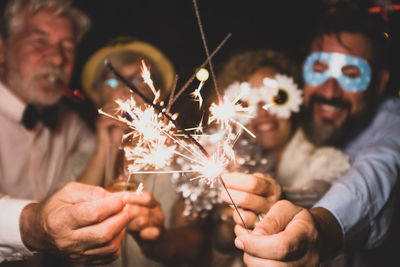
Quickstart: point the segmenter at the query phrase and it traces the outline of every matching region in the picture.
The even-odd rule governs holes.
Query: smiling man
[[[389,255],[388,250],[379,255],[372,253],[371,249],[381,247],[388,236],[393,214],[396,210],[395,202],[400,174],[400,102],[398,98],[385,100],[381,97],[390,76],[384,65],[386,49],[384,34],[375,21],[355,9],[338,6],[335,12],[325,16],[318,26],[311,41],[303,69],[305,108],[306,112],[304,125],[307,138],[316,145],[333,145],[344,150],[351,157],[351,167],[310,210],[296,206],[287,201],[279,201],[274,205],[263,219],[250,234],[238,225],[235,230],[237,235],[236,246],[245,251],[244,260],[248,266],[318,266],[322,260],[332,257],[342,250],[346,251],[348,258],[347,266],[395,266],[399,265],[398,256]],[[391,262],[395,258],[398,264]]]
[[[315,39],[311,46],[311,52],[305,62],[303,76],[305,81],[304,90],[304,100],[307,113],[305,124],[305,130],[310,140],[317,145],[325,144],[342,145],[349,137],[350,133],[363,130],[363,124],[371,120],[370,112],[375,110],[377,97],[383,93],[384,87],[388,79],[388,72],[384,70],[374,74],[372,82],[371,64],[373,64],[372,53],[372,45],[362,33],[350,33],[344,32],[337,35],[336,33],[324,34]]]

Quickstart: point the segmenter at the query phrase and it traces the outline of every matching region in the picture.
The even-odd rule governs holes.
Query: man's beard
[[[319,96],[312,96],[310,100],[310,105],[305,110],[303,122],[302,124],[307,137],[310,142],[317,146],[333,146],[341,149],[345,144],[361,132],[367,125],[371,118],[370,113],[366,111],[361,114],[350,115],[350,111],[352,106],[350,102],[340,99],[327,100]],[[329,120],[325,120],[323,125],[317,125],[313,119],[313,108],[315,102],[332,105],[336,107],[347,109],[349,115],[347,117],[340,127],[334,127],[333,122]]]
[[[36,70],[32,78],[28,82],[24,84],[20,90],[22,90],[22,95],[24,95],[26,102],[32,104],[39,106],[49,106],[55,104],[60,100],[61,96],[60,88],[58,88],[58,82],[65,83],[66,78],[63,70],[55,66],[47,65],[41,67]],[[38,84],[38,80],[41,82]]]

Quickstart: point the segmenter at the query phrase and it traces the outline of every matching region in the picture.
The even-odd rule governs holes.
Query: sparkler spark
[[[223,97],[223,102],[217,105],[218,104],[213,103],[210,108],[210,123],[216,121],[220,124],[222,128],[230,129],[230,124],[235,124],[245,131],[251,136],[255,139],[255,135],[240,122],[241,118],[249,119],[253,117],[250,114],[251,111],[250,108],[243,107],[242,105],[237,103],[240,100],[236,98],[232,101],[229,101],[229,98],[226,96]]]
[[[157,102],[159,99],[160,95],[160,91],[155,89],[154,84],[151,78],[151,75],[149,67],[146,64],[144,60],[142,60],[142,64],[140,67],[141,75],[144,81],[148,86],[151,90],[154,96],[154,98],[153,103],[157,103]]]
[[[194,138],[189,134],[192,139],[187,138],[188,133],[186,130],[178,128],[174,123],[173,119],[168,114],[162,113],[155,108],[157,103],[153,101],[148,104],[138,106],[134,99],[131,98],[125,101],[117,100],[118,108],[115,114],[109,114],[99,109],[99,113],[124,123],[132,130],[124,136],[125,140],[130,139],[132,146],[126,146],[124,150],[126,159],[131,162],[127,171],[131,174],[158,172],[162,168],[169,166],[174,156],[179,156],[188,160],[193,163],[192,168],[180,173],[198,173],[197,179],[202,179],[208,184],[213,184],[216,180],[225,170],[234,157],[232,146],[227,140],[233,139],[228,136],[233,134],[230,125],[225,123],[222,128],[226,132],[221,139],[221,144],[218,145],[218,151],[211,156],[203,151],[199,152],[197,147],[201,144],[191,142]],[[222,117],[214,117],[218,122],[223,123],[228,118]],[[195,130],[199,132],[201,123]],[[180,132],[184,133],[183,138]],[[169,170],[172,173],[176,170]],[[168,115],[166,118],[162,115]],[[197,136],[203,136],[201,133]],[[163,172],[169,172],[164,169]],[[236,108],[240,108],[237,104]]]
[[[202,107],[203,99],[201,94],[201,90],[204,84],[204,81],[201,81],[197,89],[195,89],[195,91],[190,94],[194,97],[194,98],[198,100],[199,104],[199,108],[200,108]]]
[[[141,173],[156,173],[161,171],[159,169],[170,165],[173,155],[177,155],[190,161],[193,163],[189,169],[180,171],[182,173],[199,173],[194,179],[199,179],[209,185],[213,185],[219,179],[224,188],[229,196],[231,196],[222,180],[221,176],[225,171],[234,158],[233,144],[228,141],[232,139],[237,139],[229,122],[234,122],[243,129],[250,133],[245,127],[233,118],[234,111],[247,111],[237,103],[239,99],[234,99],[231,103],[227,99],[219,105],[213,105],[213,109],[211,109],[212,116],[210,122],[215,120],[220,123],[224,138],[222,144],[217,144],[217,151],[211,156],[197,140],[186,130],[178,126],[175,120],[155,99],[151,101],[141,92],[134,87],[130,82],[117,72],[110,62],[105,63],[115,75],[134,92],[138,94],[147,104],[139,106],[132,98],[126,101],[115,101],[120,106],[116,114],[109,114],[99,109],[99,113],[118,120],[124,123],[130,128],[135,130],[125,135],[126,141],[129,138],[133,143],[134,148],[130,149],[125,149],[126,157],[132,161],[127,170],[129,174],[128,177]],[[240,217],[241,216],[234,202],[233,204]],[[174,173],[176,170],[164,171],[164,172]],[[224,111],[228,111],[229,116],[225,115]],[[185,135],[182,139],[182,133]],[[149,77],[146,73],[145,77]]]
[[[127,101],[117,101],[119,108],[116,114],[109,114],[99,109],[99,113],[125,123],[132,131],[124,135],[124,142],[130,141],[133,146],[126,146],[124,150],[126,159],[131,163],[128,168],[129,176],[141,173],[159,173],[163,172],[176,173],[195,173],[199,175],[191,179],[199,179],[212,187],[218,178],[227,193],[231,197],[221,177],[235,158],[232,140],[236,140],[241,131],[237,134],[232,127],[232,123],[254,136],[244,125],[237,121],[235,116],[240,113],[246,116],[247,109],[238,104],[239,98],[232,101],[226,99],[222,100],[218,90],[212,64],[211,58],[227,39],[230,33],[221,45],[211,54],[209,53],[201,23],[196,1],[194,0],[196,14],[206,52],[207,59],[203,65],[208,62],[220,105],[213,104],[210,109],[211,115],[209,122],[216,121],[220,126],[222,133],[221,141],[216,145],[217,149],[211,156],[205,148],[188,131],[178,126],[174,117],[169,114],[170,107],[179,95],[184,91],[186,84],[173,99],[171,95],[167,108],[163,108],[159,100],[161,92],[156,90],[151,79],[150,70],[142,60],[141,74],[144,81],[154,95],[154,100],[150,100],[130,82],[117,72],[109,61],[104,62],[114,75],[135,93],[143,99],[146,104],[141,106],[137,105],[133,98]],[[189,170],[158,170],[171,165],[172,157],[179,157],[191,162]],[[200,109],[203,102],[201,91],[204,84],[205,78],[192,94],[199,102]],[[197,136],[202,138],[201,122],[196,129],[199,134]],[[231,198],[233,204],[244,225],[246,226],[235,204]]]

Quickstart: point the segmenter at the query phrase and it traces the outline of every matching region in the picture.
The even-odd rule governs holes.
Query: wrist
[[[31,203],[24,207],[21,213],[20,218],[19,225],[20,223],[20,229],[21,239],[24,244],[29,250],[34,251],[41,251],[45,249],[44,240],[44,236],[40,221],[38,220],[39,208],[39,203]]]
[[[334,256],[341,250],[343,242],[343,237],[342,230],[339,223],[331,212],[326,209],[321,207],[313,208],[310,211],[314,220],[315,225],[318,232],[318,239],[317,244],[319,252],[320,257],[321,261]]]

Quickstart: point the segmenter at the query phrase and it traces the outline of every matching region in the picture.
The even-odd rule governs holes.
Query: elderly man
[[[110,262],[119,256],[122,238],[126,227],[131,220],[137,218],[138,210],[158,207],[151,195],[146,193],[139,197],[126,192],[112,194],[101,188],[77,183],[70,183],[59,189],[64,181],[63,172],[68,158],[73,152],[91,153],[95,145],[95,138],[77,114],[59,102],[63,93],[68,94],[67,87],[72,74],[78,41],[89,28],[90,21],[82,12],[71,7],[69,1],[53,0],[11,0],[5,8],[2,37],[0,43],[2,74],[0,86],[0,141],[0,262],[35,258],[38,251],[61,253],[78,263],[100,264]]]
[[[367,20],[362,14],[338,7],[335,13],[326,16],[312,39],[310,51],[303,68],[306,121],[304,128],[309,140],[317,145],[333,145],[344,150],[352,159],[352,168],[332,186],[325,196],[309,210],[294,205],[287,201],[278,201],[251,233],[237,225],[235,231],[238,236],[235,242],[236,246],[244,251],[244,261],[250,266],[318,266],[320,261],[335,255],[344,248],[354,260],[351,266],[368,266],[369,262],[359,255],[359,250],[374,248],[382,244],[386,238],[394,209],[393,205],[398,181],[400,166],[400,103],[399,99],[380,100],[390,74],[384,67],[384,45],[383,34],[373,22]],[[247,209],[262,190],[249,187],[243,189],[229,185],[232,177],[228,174],[225,178],[228,186],[247,195],[238,205]]]

